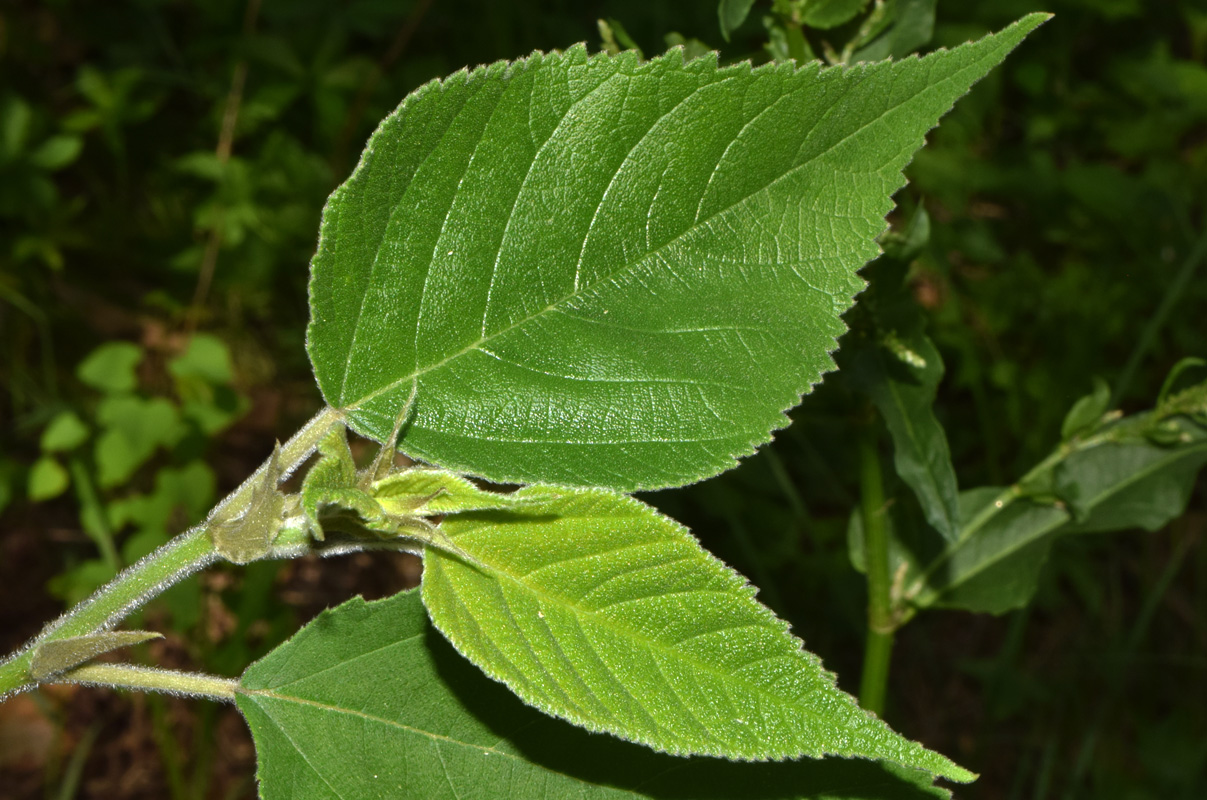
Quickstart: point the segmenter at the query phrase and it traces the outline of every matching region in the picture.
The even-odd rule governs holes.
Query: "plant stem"
[[[866,709],[882,716],[884,711],[888,677],[895,627],[892,610],[890,591],[891,579],[888,554],[888,543],[882,475],[877,444],[875,421],[864,427],[860,437],[861,514],[863,526],[866,575],[868,583],[868,628],[860,692],[860,704]]]
[[[47,641],[85,635],[113,627],[130,613],[181,580],[219,559],[208,531],[209,521],[217,511],[229,505],[244,506],[248,503],[261,475],[268,467],[267,461],[238,488],[217,505],[205,522],[187,531],[125,570],[90,597],[47,626],[36,638],[0,664],[0,701],[12,693],[27,690],[36,684],[28,672],[36,648]],[[329,430],[342,419],[341,413],[328,407],[315,416],[282,447],[279,460],[283,479],[306,460]]]
[[[206,698],[218,701],[230,701],[234,699],[238,681],[204,674],[140,667],[127,664],[87,664],[57,676],[51,682],[78,683]]]

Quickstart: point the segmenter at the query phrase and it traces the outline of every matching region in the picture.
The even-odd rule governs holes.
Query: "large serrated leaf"
[[[462,653],[529,703],[590,729],[606,731],[671,753],[716,755],[740,759],[769,759],[834,754],[884,759],[967,781],[972,775],[947,759],[897,735],[834,685],[834,679],[775,616],[753,598],[753,587],[705,551],[683,527],[636,499],[602,490],[566,490],[560,498],[504,512],[465,513],[444,520],[442,530],[470,561],[432,549],[426,554],[422,596],[434,623]]]
[[[826,70],[816,64],[718,67],[714,57],[685,62],[681,50],[644,63],[631,54],[588,56],[583,47],[463,72],[415,91],[375,132],[356,172],[328,201],[312,271],[308,348],[323,395],[359,431],[384,442],[413,389],[415,406],[405,439],[406,452],[448,468],[502,482],[543,482],[634,489],[682,485],[726,470],[788,422],[784,414],[829,368],[843,313],[863,284],[854,272],[873,256],[904,167],[943,112],[1046,17],[1033,14],[998,35],[920,59]]]
[[[770,764],[742,764],[711,759],[678,759],[608,737],[593,735],[530,709],[459,656],[429,624],[416,592],[410,592],[370,604],[357,598],[320,615],[293,638],[246,670],[236,700],[249,722],[258,751],[260,794],[265,800],[382,797],[422,800],[477,798],[632,800],[642,798],[745,799],[914,800],[949,797],[924,773],[906,771],[867,761],[838,759]]]

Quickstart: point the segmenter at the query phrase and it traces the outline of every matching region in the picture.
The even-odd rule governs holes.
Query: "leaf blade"
[[[886,759],[968,781],[972,774],[894,733],[835,687],[833,678],[772,613],[753,599],[753,587],[702,549],[684,528],[632,498],[600,490],[566,490],[559,498],[504,513],[462,514],[442,522],[444,532],[474,563],[440,552],[427,552],[422,593],[433,622],[463,654],[532,705],[592,730],[603,730],[677,755],[702,754],[754,760],[835,754]]]
[[[692,796],[729,800],[748,796],[748,788],[754,781],[768,800],[823,797],[854,800],[872,790],[887,800],[911,800],[950,796],[922,773],[900,771],[866,761],[829,760],[756,765],[706,760],[677,759],[607,737],[594,736],[531,709],[464,660],[430,627],[416,591],[368,604],[358,597],[322,614],[289,641],[247,669],[235,700],[251,726],[257,746],[261,795],[264,799],[386,796],[403,798],[490,797],[572,797],[614,800]]]
[[[706,478],[732,466],[787,422],[783,414],[829,368],[843,312],[863,283],[853,272],[872,256],[903,167],[925,133],[962,93],[1044,18],[1033,15],[994,37],[925,59],[839,70],[725,67],[703,58],[685,64],[676,52],[643,64],[631,55],[587,57],[582,48],[464,72],[412,94],[375,134],[357,171],[328,203],[312,272],[308,347],[323,394],[360,431],[382,441],[414,384],[416,409],[406,440],[408,454],[499,482],[545,482],[633,489],[673,486]]]

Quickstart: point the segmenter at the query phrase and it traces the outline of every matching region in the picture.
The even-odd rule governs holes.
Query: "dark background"
[[[7,653],[107,575],[83,512],[101,509],[123,561],[184,528],[251,471],[321,403],[303,350],[307,271],[324,199],[349,172],[373,126],[418,84],[460,68],[581,42],[599,48],[598,17],[618,19],[648,56],[662,51],[671,32],[721,50],[723,59],[764,58],[763,2],[730,43],[722,40],[713,2],[425,2],[421,0],[9,0],[0,10],[0,649]],[[925,205],[933,221],[931,240],[912,267],[911,284],[948,366],[936,409],[947,430],[962,487],[1010,483],[1057,444],[1063,415],[1097,375],[1115,387],[1127,412],[1150,407],[1169,368],[1184,355],[1206,356],[1204,271],[1186,260],[1207,233],[1207,3],[1187,0],[1001,0],[987,4],[940,0],[933,46],[956,45],[1039,9],[1057,14],[955,108],[912,167],[902,206]],[[1000,617],[930,611],[900,632],[890,684],[889,723],[984,776],[958,796],[974,798],[1201,798],[1207,794],[1207,498],[1201,479],[1189,511],[1165,531],[1061,540],[1030,608]],[[857,688],[865,617],[863,580],[849,566],[844,533],[857,493],[848,404],[828,382],[807,399],[771,448],[708,484],[648,498],[693,528],[711,550],[745,573],[851,692]],[[59,686],[0,705],[0,798],[228,798],[253,796],[254,751],[236,712],[204,703]],[[175,589],[145,612],[144,621],[169,635],[135,653],[139,660],[234,675],[316,612],[358,592],[376,598],[416,583],[420,566],[406,557],[356,556],[322,566],[309,561],[212,571]],[[136,396],[176,408],[178,427],[129,473],[82,493],[80,480],[38,503],[27,496],[49,421],[72,410],[93,433],[71,458],[88,467],[105,424],[101,394],[76,368],[103,341],[137,345]],[[227,366],[184,377],[174,367],[196,332],[216,337]],[[209,428],[190,401],[224,415]],[[208,476],[177,491],[180,475]],[[149,497],[164,513],[138,515]]]

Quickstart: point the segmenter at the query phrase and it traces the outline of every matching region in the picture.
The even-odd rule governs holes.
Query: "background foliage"
[[[4,646],[14,648],[60,608],[191,522],[262,460],[274,437],[288,436],[319,402],[302,346],[306,318],[305,275],[326,194],[348,173],[369,133],[412,87],[461,67],[600,38],[600,17],[613,38],[652,55],[674,42],[720,49],[724,58],[766,59],[771,3],[761,3],[724,39],[713,2],[436,2],[428,0],[123,0],[111,3],[15,0],[0,11],[0,623]],[[939,2],[932,46],[964,42],[1038,9],[1057,16],[956,107],[911,168],[912,185],[898,196],[901,226],[920,205],[932,223],[907,279],[948,368],[937,403],[962,486],[1005,483],[1020,476],[1058,441],[1065,412],[1102,377],[1126,411],[1150,407],[1169,368],[1182,356],[1207,354],[1201,318],[1207,283],[1198,264],[1207,230],[1207,2],[1012,0],[993,3]],[[921,616],[900,633],[888,715],[893,726],[984,774],[963,797],[1200,797],[1207,789],[1207,638],[1207,499],[1201,479],[1188,513],[1162,533],[1068,538],[1056,546],[1032,607],[999,618],[941,611]],[[795,413],[795,424],[745,466],[693,490],[647,496],[762,588],[762,596],[854,691],[864,633],[863,582],[849,567],[845,530],[858,493],[848,396],[841,380],[827,380]],[[0,706],[0,781],[24,797],[250,797],[251,753],[242,721],[224,708],[65,690]],[[413,561],[361,556],[324,571],[307,562],[211,574],[182,584],[145,613],[173,631],[153,659],[233,674],[319,609],[358,591],[374,598],[415,582]],[[810,31],[809,47],[824,54],[827,31]]]

